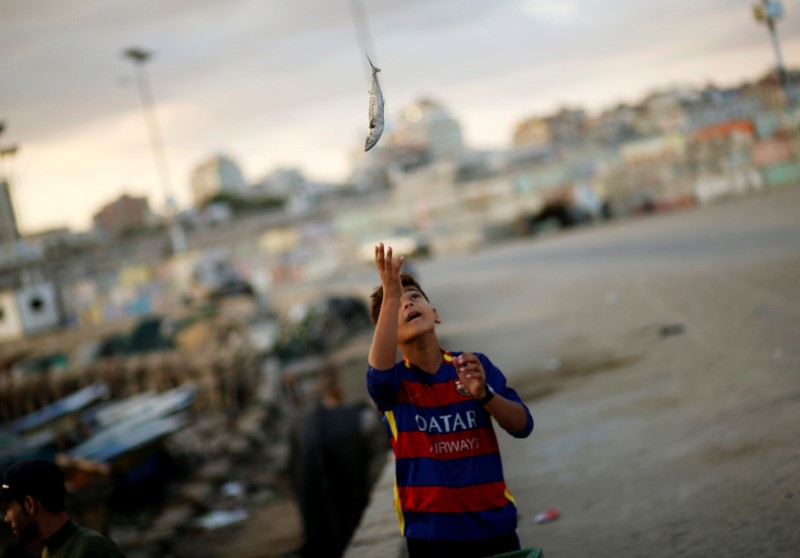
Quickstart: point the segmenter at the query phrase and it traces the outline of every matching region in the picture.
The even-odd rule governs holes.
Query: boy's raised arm
[[[395,262],[391,246],[384,249],[383,243],[379,243],[375,248],[375,259],[380,278],[383,291],[383,296],[379,314],[368,358],[369,365],[375,370],[389,370],[394,366],[397,351],[398,315],[400,308],[402,292],[402,286],[400,278],[400,272],[404,259],[401,255]]]

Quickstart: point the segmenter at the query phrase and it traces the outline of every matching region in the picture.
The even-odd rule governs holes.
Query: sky
[[[94,213],[124,193],[148,198],[153,209],[161,212],[168,192],[182,209],[191,203],[189,181],[193,167],[217,152],[237,160],[247,180],[253,183],[278,168],[298,168],[311,180],[339,182],[347,179],[356,157],[362,157],[367,130],[368,67],[364,49],[379,68],[389,127],[406,105],[425,96],[439,101],[460,122],[467,145],[480,149],[508,148],[516,121],[524,118],[545,115],[562,107],[583,108],[593,114],[622,102],[634,103],[650,92],[676,86],[733,85],[758,77],[776,65],[776,58],[767,28],[753,19],[751,0],[249,0],[0,0],[0,121],[5,121],[0,147],[18,144],[18,154],[0,160],[0,173],[10,178],[21,231],[27,234],[61,226],[87,231]],[[161,180],[130,60],[122,52],[132,46],[154,53],[146,66],[167,161],[167,183]],[[800,0],[783,0],[784,14],[777,27],[785,66],[800,67]],[[358,14],[363,14],[367,32],[358,32]]]

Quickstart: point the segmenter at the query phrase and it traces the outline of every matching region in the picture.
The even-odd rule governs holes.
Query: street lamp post
[[[0,146],[0,158],[15,155],[18,149],[18,144],[11,144],[13,145]],[[5,129],[5,122],[0,121],[0,136]]]
[[[753,5],[753,15],[757,22],[765,23],[769,31],[773,48],[776,58],[778,75],[786,97],[786,101],[787,105],[791,104],[790,94],[788,86],[788,80],[775,23],[779,19],[783,16],[783,7],[779,0],[761,0],[761,2]]]
[[[20,239],[20,234],[18,224],[19,217],[15,214],[13,206],[13,198],[11,190],[11,179],[0,165],[0,183],[5,182],[8,193],[8,200],[9,204],[8,211],[8,215],[3,215],[2,217],[8,218],[10,222],[7,226],[13,228],[13,234],[16,240]],[[15,156],[19,148],[19,144],[11,144],[9,145],[0,145],[0,162],[2,162],[5,158]],[[0,137],[5,129],[5,122],[0,120]]]
[[[152,91],[145,67],[145,64],[153,54],[136,47],[125,49],[123,56],[133,61],[137,83],[153,152],[159,174],[166,208],[171,245],[173,253],[179,253],[186,250],[186,240],[184,232],[177,218],[176,203],[172,191],[168,162],[161,132],[156,115]]]
[[[795,169],[800,168],[800,132],[798,128],[797,115],[794,110],[794,104],[789,85],[788,75],[784,66],[783,58],[775,24],[783,15],[783,7],[779,0],[761,0],[761,2],[753,5],[753,14],[756,21],[767,24],[776,58],[778,75],[785,99],[785,117],[790,134],[790,147],[795,163]]]

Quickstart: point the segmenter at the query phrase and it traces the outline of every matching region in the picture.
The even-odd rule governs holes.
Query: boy
[[[434,326],[442,321],[413,276],[400,273],[404,258],[393,260],[392,248],[379,243],[375,249],[375,258],[382,285],[372,294],[372,319],[376,326],[369,354],[367,381],[369,393],[388,426],[395,458],[395,505],[402,532],[406,539],[410,558],[453,556],[478,558],[520,549],[514,501],[505,484],[497,441],[491,418],[514,437],[526,438],[534,428],[532,416],[515,391],[507,387],[504,375],[482,354],[448,352],[440,349]],[[398,347],[404,360],[394,363]]]

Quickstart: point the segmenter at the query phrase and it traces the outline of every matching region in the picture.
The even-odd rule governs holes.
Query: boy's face
[[[417,288],[410,286],[405,288],[401,299],[401,303],[398,318],[398,342],[402,343],[408,341],[421,334],[427,333],[434,330],[436,324],[441,323],[436,309],[432,308],[430,304]]]

